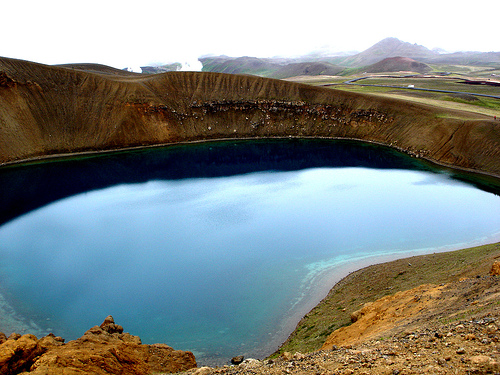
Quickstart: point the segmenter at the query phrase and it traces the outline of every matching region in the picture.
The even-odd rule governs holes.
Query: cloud
[[[328,45],[333,51],[363,50],[386,37],[396,37],[404,41],[421,44],[429,48],[440,47],[449,50],[500,50],[496,22],[485,22],[483,17],[467,17],[467,27],[463,27],[464,17],[462,8],[430,0],[421,0],[418,7],[402,7],[398,1],[390,0],[371,1],[361,0],[340,3],[311,0],[306,5],[280,0],[272,1],[264,0],[236,3],[225,0],[177,2],[151,0],[139,7],[115,0],[102,1],[88,0],[84,3],[70,3],[59,0],[11,2],[2,5],[0,55],[51,64],[75,62],[95,62],[110,65],[121,69],[130,66],[144,66],[153,63],[182,62],[184,69],[198,70],[200,66],[198,56],[212,54],[216,55],[270,57],[279,55],[290,56],[304,54]],[[498,8],[497,0],[484,0],[477,6],[485,11]],[[480,30],[483,37],[478,38],[471,30]]]

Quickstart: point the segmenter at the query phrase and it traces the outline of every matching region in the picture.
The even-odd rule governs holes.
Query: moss
[[[277,353],[298,351],[307,352],[320,349],[326,338],[330,333],[337,329],[350,324],[350,315],[365,303],[399,291],[411,289],[422,284],[440,284],[458,280],[464,277],[471,277],[488,274],[491,265],[500,255],[500,243],[487,245],[449,252],[423,255],[370,266],[352,273],[337,283],[324,300],[300,321],[296,329],[282,346]],[[403,271],[405,277],[393,277]]]

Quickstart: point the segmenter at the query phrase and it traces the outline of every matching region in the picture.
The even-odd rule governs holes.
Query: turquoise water
[[[258,168],[232,174],[228,172],[196,177],[127,179],[72,194],[61,193],[59,198],[32,210],[19,208],[0,228],[1,285],[18,314],[32,320],[43,331],[51,331],[68,339],[79,337],[90,327],[99,324],[109,314],[130,333],[140,336],[144,343],[164,342],[175,348],[194,351],[199,363],[223,363],[237,354],[260,357],[271,352],[290,332],[301,316],[324,296],[334,281],[356,267],[376,258],[439,251],[495,241],[500,237],[500,197],[455,180],[447,174],[401,168],[326,165],[301,168]],[[13,181],[13,173],[26,173],[11,169],[8,179]],[[105,160],[91,159],[104,168]],[[177,163],[168,163],[163,169],[172,169]],[[147,158],[156,157],[150,151]]]

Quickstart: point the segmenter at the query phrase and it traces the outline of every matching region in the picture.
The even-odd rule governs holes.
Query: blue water
[[[368,168],[361,166],[333,167],[321,166],[286,170],[260,170],[231,175],[166,179],[153,178],[138,182],[117,183],[64,197],[30,211],[23,212],[0,226],[0,282],[19,314],[33,320],[42,331],[51,331],[68,339],[79,337],[90,327],[99,324],[109,314],[130,333],[140,336],[144,343],[164,342],[175,348],[194,351],[199,363],[215,361],[223,363],[236,354],[262,358],[281,343],[303,314],[326,294],[333,280],[345,275],[347,270],[377,258],[444,250],[491,242],[500,238],[500,197],[455,180],[447,174],[421,170]]]

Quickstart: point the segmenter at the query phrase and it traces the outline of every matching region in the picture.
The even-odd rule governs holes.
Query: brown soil
[[[43,65],[12,59],[0,58],[0,164],[79,152],[91,152],[143,146],[215,139],[278,137],[319,137],[355,139],[389,145],[410,154],[450,166],[475,170],[500,177],[500,124],[486,116],[448,110],[387,98],[376,97],[264,78],[214,73],[172,72],[157,75],[115,74]]]

